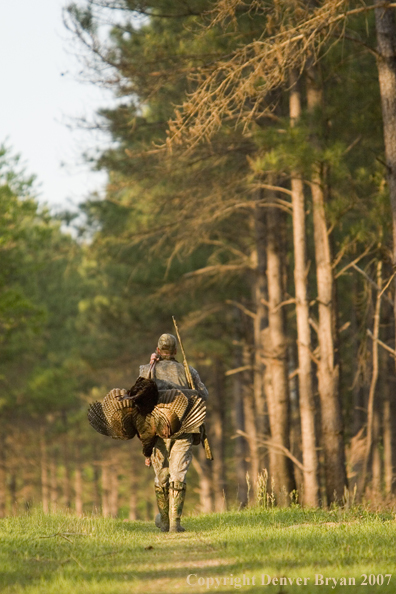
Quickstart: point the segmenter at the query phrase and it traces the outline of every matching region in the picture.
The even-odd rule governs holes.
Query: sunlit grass
[[[244,592],[270,591],[275,593],[314,592],[396,592],[396,520],[392,512],[372,513],[357,508],[351,511],[303,510],[297,506],[288,509],[250,510],[185,518],[184,523],[189,532],[181,534],[162,534],[149,522],[132,522],[94,517],[79,518],[66,514],[45,515],[38,511],[22,516],[0,520],[0,591],[6,593],[53,594],[123,594],[164,592],[165,594],[209,591],[230,592],[240,589]],[[361,585],[361,574],[384,577],[384,585],[377,585]],[[336,587],[333,582],[315,586],[315,574],[338,580]],[[355,586],[340,586],[341,577],[355,579]],[[386,585],[385,574],[392,574],[390,585]],[[279,585],[280,577],[287,579],[287,585]],[[262,578],[266,584],[270,578],[276,584],[262,585]],[[303,580],[300,586],[294,582],[299,577]]]

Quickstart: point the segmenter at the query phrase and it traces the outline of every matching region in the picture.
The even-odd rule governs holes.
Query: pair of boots
[[[180,523],[186,492],[186,483],[175,481],[163,487],[159,485],[155,484],[155,489],[159,513],[155,519],[155,525],[163,532],[184,532],[185,530]]]

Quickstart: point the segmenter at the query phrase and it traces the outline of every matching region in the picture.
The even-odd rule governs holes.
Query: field
[[[38,511],[22,516],[0,519],[0,592],[7,594],[105,594],[221,592],[260,592],[277,593],[346,592],[351,593],[396,592],[396,520],[393,512],[371,513],[359,508],[347,511],[304,510],[296,506],[289,509],[249,510],[185,518],[184,524],[188,531],[182,534],[161,534],[152,523],[116,520],[91,516],[82,518],[66,514],[45,515]]]

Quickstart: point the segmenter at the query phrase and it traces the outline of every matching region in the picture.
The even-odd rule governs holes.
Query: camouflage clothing
[[[159,485],[155,484],[155,490],[159,514],[156,516],[155,521],[156,526],[163,532],[169,531],[169,486],[168,484],[163,487]]]
[[[192,460],[192,452],[193,434],[186,434],[182,437],[174,440],[170,439],[164,440],[158,437],[151,458],[155,474],[155,484],[164,488],[168,484],[175,481],[184,483],[187,471]]]
[[[155,379],[159,389],[169,389],[181,387],[189,388],[183,364],[172,358],[171,359],[161,360],[155,365],[152,374],[152,378]],[[204,400],[207,400],[208,396],[208,392],[198,373],[193,367],[189,366],[194,385],[194,389],[198,391]],[[139,375],[148,379],[150,371],[150,364],[140,366]]]
[[[169,492],[169,532],[183,532],[186,530],[181,526],[180,521],[183,509],[186,491],[186,483],[180,482],[175,481],[170,483]]]
[[[163,354],[165,353],[174,355],[176,353],[177,345],[177,341],[175,337],[171,334],[164,334],[160,336],[158,341],[157,350],[158,351]]]

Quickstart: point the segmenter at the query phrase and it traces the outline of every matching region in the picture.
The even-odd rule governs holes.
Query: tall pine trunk
[[[247,506],[247,490],[246,477],[247,467],[246,456],[247,444],[245,438],[238,434],[234,440],[235,446],[234,455],[236,471],[237,487],[237,498],[241,507]],[[233,378],[234,420],[235,431],[245,432],[245,421],[243,399],[243,390],[241,373],[236,373],[231,377]],[[239,343],[240,336],[239,327],[239,316],[240,312],[236,309],[234,313],[234,322],[236,330],[234,344],[234,368],[240,368],[242,365],[242,358]]]
[[[294,275],[296,306],[299,397],[301,428],[302,455],[304,468],[303,475],[303,501],[305,505],[316,507],[319,505],[318,464],[315,430],[314,403],[312,379],[311,334],[309,319],[309,305],[307,291],[308,282],[307,277],[308,272],[306,256],[306,229],[305,204],[303,182],[298,174],[292,173],[291,183],[293,216]],[[301,115],[301,99],[296,74],[292,72],[291,77],[290,106],[290,118],[292,127],[297,123]]]
[[[198,474],[199,480],[200,511],[204,513],[209,513],[213,511],[211,481],[211,471],[210,462],[206,459],[204,449],[200,447],[194,455],[192,460],[193,466]]]
[[[212,404],[211,413],[211,432],[213,447],[216,454],[212,463],[213,488],[214,498],[214,511],[219,512],[224,511],[226,502],[225,491],[226,487],[225,470],[224,434],[225,420],[225,407],[224,374],[224,366],[221,359],[215,359],[214,365],[215,383],[211,399]]]
[[[64,505],[67,509],[71,509],[71,491],[70,472],[69,443],[69,439],[66,433],[63,438],[63,453],[62,451],[64,471],[62,484],[63,486],[63,499]]]
[[[265,342],[264,337],[265,329],[268,325],[267,309],[265,304],[268,299],[267,291],[266,268],[266,209],[259,205],[254,208],[254,233],[256,246],[253,255],[254,274],[253,287],[253,297],[255,316],[253,320],[254,340],[254,383],[253,381],[257,431],[259,437],[263,435],[269,434],[269,429],[268,416],[266,412],[265,387],[265,377],[264,354],[263,349]],[[267,453],[263,447],[258,451],[259,457],[259,471],[262,472],[263,468],[268,468],[269,462]],[[256,196],[257,201],[263,199],[263,192],[261,189]]]
[[[380,290],[382,286],[382,261],[378,259],[377,266],[377,271],[376,278],[378,289],[376,296],[376,301],[375,305],[373,331],[372,360],[372,375],[370,385],[369,395],[367,407],[367,426],[366,443],[363,467],[361,479],[360,491],[363,496],[368,478],[368,469],[374,446],[378,444],[379,430],[379,414],[375,399],[377,385],[379,372],[379,347],[378,343],[380,326],[381,308],[381,299]]]
[[[110,511],[112,517],[115,518],[118,516],[119,494],[118,464],[113,464],[110,469],[110,475],[111,479],[110,486],[110,493],[109,497]]]
[[[102,477],[101,475],[102,481],[102,513],[104,517],[109,517],[111,514],[109,500],[109,488],[110,478],[109,467],[109,463],[103,460],[102,465]]]
[[[386,164],[392,214],[393,230],[393,267],[396,268],[396,25],[394,8],[387,8],[385,4],[391,4],[382,0],[376,0],[377,7],[375,11],[377,42],[377,63],[382,110]],[[394,313],[396,325],[396,276],[394,286]]]
[[[6,445],[5,432],[1,430],[0,435],[0,518],[4,518],[6,514],[6,494],[7,490],[6,485]]]
[[[335,324],[333,273],[330,244],[326,218],[322,173],[320,163],[314,163],[312,167],[312,181],[311,185],[312,197],[315,252],[319,317],[318,322],[318,339],[320,352],[317,371],[321,411],[322,440],[324,452],[326,492],[328,504],[336,500],[341,500],[347,483],[343,434],[343,425],[339,389],[339,367],[335,359]],[[322,94],[321,89],[316,80],[316,71],[312,66],[307,73],[307,106],[313,117],[321,106],[322,100]],[[316,148],[320,149],[315,132],[312,136],[312,142]]]
[[[47,446],[45,438],[45,428],[42,426],[40,429],[40,443],[41,465],[41,484],[42,504],[44,513],[48,513],[49,509],[49,495],[48,472],[48,465]]]
[[[56,511],[57,506],[58,494],[57,470],[56,460],[54,453],[50,459],[49,465],[50,487],[50,492],[51,510],[52,512]]]
[[[81,466],[78,460],[76,463],[74,482],[75,490],[75,511],[78,516],[83,516],[83,488],[82,475]]]
[[[249,346],[245,340],[243,340],[242,351],[242,364],[246,369],[241,373],[245,423],[246,438],[249,450],[249,468],[251,495],[254,497],[260,469],[259,466],[260,460],[259,455],[259,451],[257,423],[257,413],[255,405],[253,379],[251,371],[252,358],[250,352]]]
[[[138,500],[137,493],[138,486],[137,473],[137,456],[135,452],[135,449],[132,445],[132,451],[130,452],[129,469],[129,520],[133,521],[137,520],[137,504]]]
[[[267,275],[268,297],[268,329],[269,345],[265,345],[267,353],[271,382],[271,390],[267,397],[272,444],[290,449],[289,426],[290,403],[289,398],[288,363],[287,354],[287,341],[285,331],[285,313],[282,304],[284,299],[283,282],[283,268],[282,263],[284,259],[279,239],[282,223],[280,210],[275,207],[267,207]],[[295,487],[292,465],[290,459],[276,448],[270,454],[271,463],[270,474],[274,481],[279,503],[285,505],[289,502],[283,494],[289,494]]]

